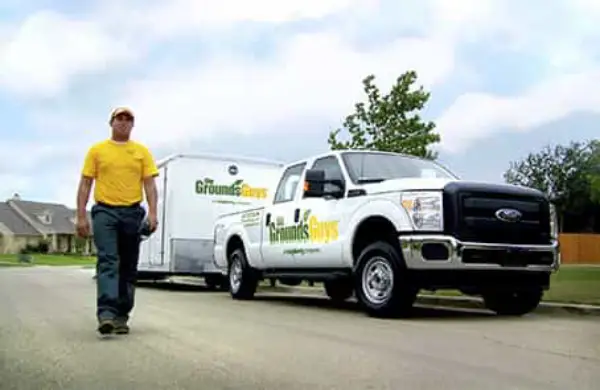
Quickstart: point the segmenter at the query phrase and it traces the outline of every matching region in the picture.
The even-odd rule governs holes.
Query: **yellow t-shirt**
[[[96,202],[119,206],[130,205],[143,200],[143,178],[159,175],[153,156],[144,145],[131,140],[125,143],[119,143],[109,139],[95,144],[89,149],[85,158],[82,174],[95,180],[94,198]]]

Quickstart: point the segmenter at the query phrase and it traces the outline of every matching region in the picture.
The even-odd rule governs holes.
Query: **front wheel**
[[[256,291],[258,284],[258,279],[253,269],[249,266],[243,248],[238,248],[233,251],[229,257],[229,288],[232,298],[241,300],[252,299]]]
[[[358,259],[358,266],[356,272],[356,294],[359,302],[369,315],[376,317],[396,317],[408,315],[411,311],[419,290],[410,284],[404,263],[398,250],[387,242],[379,241],[370,245],[363,250]]]
[[[543,289],[531,289],[533,290],[512,291],[488,292],[482,293],[485,306],[499,315],[512,316],[520,316],[526,314],[535,310],[541,301],[543,294]]]

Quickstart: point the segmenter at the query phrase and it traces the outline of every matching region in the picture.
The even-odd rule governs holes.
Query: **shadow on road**
[[[256,301],[268,302],[274,304],[289,306],[293,306],[312,307],[322,309],[364,313],[356,301],[334,302],[325,297],[301,296],[283,295],[285,296],[271,295],[257,295],[255,298]],[[409,317],[420,319],[439,319],[443,320],[462,319],[466,318],[473,319],[486,319],[495,317],[492,313],[484,311],[474,310],[470,310],[462,308],[422,306],[418,304],[414,306],[413,311]]]
[[[193,292],[216,293],[224,293],[224,292],[208,288],[207,286],[203,284],[182,283],[159,281],[161,282],[150,282],[145,281],[136,283],[138,288],[145,288],[161,290],[183,292]]]
[[[323,296],[317,296],[320,292],[314,292],[308,295],[285,288],[271,287],[265,287],[259,289],[254,299],[255,301],[268,303],[274,305],[308,307],[318,309],[335,310],[349,312],[364,313],[355,300],[351,300],[343,302],[334,302]],[[449,320],[458,319],[486,319],[495,317],[491,312],[454,307],[425,306],[416,304],[410,318],[427,319]],[[174,282],[170,281],[150,282],[138,282],[138,287],[169,291],[200,293],[223,294],[223,297],[229,299],[229,293],[225,291],[219,291],[211,290],[203,284]]]

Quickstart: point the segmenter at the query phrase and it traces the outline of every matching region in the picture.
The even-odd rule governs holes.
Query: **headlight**
[[[401,193],[401,204],[407,212],[410,217],[415,229],[422,231],[443,231],[443,217],[442,196],[442,192],[415,192],[409,191]]]
[[[552,204],[550,204],[550,234],[552,238],[557,239],[558,239],[559,234],[558,223],[558,218],[555,206]]]

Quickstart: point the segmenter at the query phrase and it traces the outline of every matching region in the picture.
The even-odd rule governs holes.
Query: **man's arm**
[[[154,176],[151,176],[144,178],[144,189],[146,194],[146,198],[148,205],[149,211],[149,215],[157,216],[157,201],[158,195]]]
[[[155,179],[159,172],[153,157],[149,150],[145,149],[144,157],[143,172],[143,183],[149,210],[149,215],[156,217],[157,215],[157,201],[158,195],[156,186]]]
[[[82,176],[79,183],[77,195],[77,214],[78,218],[87,218],[87,213],[86,209],[90,194],[93,182],[93,178],[85,176]]]
[[[77,215],[79,218],[83,217],[87,218],[87,213],[86,209],[90,194],[92,185],[97,173],[96,152],[94,148],[91,148],[87,153],[85,157],[84,164],[77,192]]]

